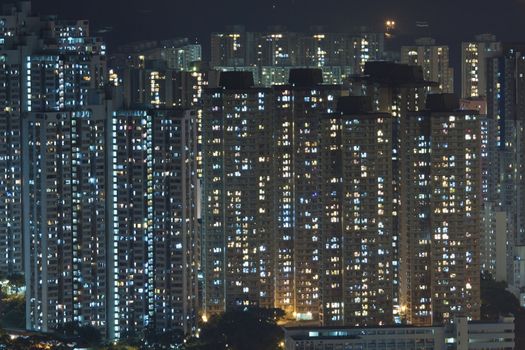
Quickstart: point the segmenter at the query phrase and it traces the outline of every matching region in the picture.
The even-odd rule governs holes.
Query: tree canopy
[[[515,321],[516,349],[525,349],[525,309],[521,307],[519,300],[512,293],[507,290],[507,284],[504,282],[496,282],[490,274],[482,274],[481,281],[481,297],[482,301],[481,312],[481,316],[482,320],[492,322],[497,320],[501,316],[507,316],[511,315],[515,317]]]
[[[202,325],[200,336],[191,340],[185,348],[189,350],[220,350],[224,349],[237,350],[274,350],[279,349],[279,345],[283,339],[283,331],[277,324],[278,320],[284,317],[284,311],[276,309],[248,308],[242,308],[229,311],[221,315],[212,316],[208,321]]]

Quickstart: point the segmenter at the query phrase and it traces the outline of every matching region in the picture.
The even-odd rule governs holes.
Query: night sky
[[[333,30],[345,30],[361,25],[378,26],[388,18],[397,19],[401,34],[414,34],[416,21],[429,21],[431,34],[442,43],[458,45],[461,40],[470,39],[475,33],[488,32],[496,33],[502,41],[525,41],[525,0],[340,0],[145,0],[33,0],[34,7],[39,13],[57,14],[61,17],[76,19],[90,19],[96,31],[111,26],[111,31],[104,34],[109,44],[114,45],[144,39],[187,36],[191,39],[198,39],[206,45],[210,31],[220,31],[228,24],[246,24],[249,29],[257,30],[273,24],[285,24],[289,29],[301,30],[315,24],[329,24]],[[0,0],[0,4],[13,1]]]

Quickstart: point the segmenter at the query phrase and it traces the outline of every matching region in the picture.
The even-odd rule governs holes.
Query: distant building
[[[190,42],[188,38],[173,38],[175,39],[160,40],[142,41],[129,44],[118,47],[116,51],[111,58],[114,68],[118,68],[121,64],[126,65],[125,61],[129,59],[135,60],[139,58],[149,61],[163,61],[168,69],[179,71],[191,71],[196,63],[202,62],[202,48],[200,44]]]
[[[266,32],[247,32],[244,27],[234,26],[224,32],[211,34],[211,68],[224,71],[239,71],[254,70],[255,83],[268,87],[275,84],[287,84],[287,70],[294,68],[322,68],[325,73],[325,81],[339,84],[353,74],[362,73],[366,62],[374,60],[380,60],[384,58],[384,33],[375,33],[362,29],[353,33],[333,33],[324,31],[323,28],[314,28],[309,32],[292,32],[280,27],[272,27]]]
[[[290,71],[298,69],[308,69],[308,66],[260,66],[238,67],[225,67],[221,66],[214,69],[220,72],[241,71],[246,71],[251,72],[254,78],[254,82],[257,86],[266,87],[271,87],[275,85],[288,85]],[[352,68],[349,66],[324,66],[319,68],[321,69],[324,83],[327,84],[342,85],[352,76],[353,72]]]
[[[501,43],[497,41],[495,35],[485,34],[476,36],[474,41],[462,42],[461,80],[462,88],[461,96],[464,98],[487,96],[487,81],[488,63],[487,59],[499,55],[501,48]]]
[[[438,83],[437,85],[430,87],[430,91],[437,93],[454,93],[454,71],[449,62],[449,47],[445,45],[437,45],[434,39],[428,38],[417,39],[414,45],[401,47],[401,63],[418,65],[422,67],[425,80]]]
[[[492,143],[496,150],[493,154],[495,165],[492,175],[497,180],[494,192],[494,208],[502,221],[498,227],[506,230],[507,252],[508,259],[504,267],[499,266],[498,278],[507,281],[516,295],[522,294],[525,290],[525,285],[521,270],[523,256],[521,247],[525,244],[525,178],[524,174],[525,162],[525,145],[523,141],[525,126],[525,104],[522,102],[525,90],[525,45],[518,43],[501,44],[501,54],[489,60],[488,85],[488,109],[489,119],[494,126],[494,134]]]
[[[298,65],[298,51],[297,42],[299,33],[289,32],[284,28],[275,27],[269,29],[268,33],[262,33],[255,38],[256,62],[258,66],[281,67],[292,67]]]
[[[238,67],[249,66],[253,64],[255,59],[255,46],[254,33],[247,32],[243,26],[233,26],[228,28],[225,32],[215,33],[211,33],[211,58],[210,65],[212,68],[220,66],[225,66]]]

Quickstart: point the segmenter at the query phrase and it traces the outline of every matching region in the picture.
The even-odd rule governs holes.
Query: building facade
[[[288,81],[288,70],[295,68],[322,68],[325,73],[325,82],[341,83],[352,74],[361,74],[367,61],[384,59],[384,33],[369,32],[365,27],[351,33],[333,33],[317,27],[308,32],[292,32],[280,27],[270,27],[268,31],[262,32],[247,32],[244,27],[236,26],[220,33],[213,33],[211,37],[211,57],[210,68],[222,71],[253,71],[255,82],[266,87],[278,84],[286,85]]]
[[[114,287],[108,290],[109,316],[111,320],[109,326],[109,338],[117,338],[143,330],[150,325],[159,333],[177,329],[187,334],[195,331],[198,306],[197,275],[200,266],[198,261],[200,246],[198,205],[196,116],[191,111],[167,109],[153,110],[132,110],[115,112],[111,120],[111,150],[109,160],[108,186],[113,190],[108,194],[109,210],[108,234],[111,248],[108,263],[109,270],[108,283]]]
[[[0,222],[0,271],[7,274],[22,274],[24,270],[22,255],[22,233],[23,229],[22,214],[22,182],[21,131],[23,114],[28,112],[69,111],[80,110],[90,103],[89,99],[93,92],[101,87],[105,78],[105,44],[98,39],[89,36],[89,25],[87,21],[65,21],[52,17],[40,17],[32,14],[30,1],[23,1],[13,5],[3,5],[2,10],[2,19],[0,27],[0,87],[1,106],[0,111],[0,137],[2,141],[0,148],[1,175],[0,207],[2,211]]]
[[[501,43],[497,41],[495,36],[490,34],[483,34],[475,37],[475,40],[462,43],[461,78],[462,91],[460,95],[464,98],[487,96],[487,81],[488,63],[487,59],[498,55],[501,49]]]
[[[454,71],[449,62],[449,47],[445,45],[437,45],[434,39],[430,38],[422,38],[417,40],[413,46],[403,46],[401,49],[401,63],[407,64],[418,65],[422,67],[425,81],[436,82],[436,86],[430,87],[430,91],[437,93],[454,93]]]
[[[401,310],[410,324],[420,325],[443,324],[458,316],[464,316],[474,320],[480,319],[480,284],[480,239],[482,207],[481,188],[481,122],[477,111],[458,111],[459,104],[452,96],[446,95],[430,95],[427,106],[430,110],[410,113],[402,122],[401,193],[400,229],[401,245]]]
[[[321,296],[322,274],[322,208],[320,192],[321,175],[320,160],[320,131],[322,115],[336,111],[338,98],[342,93],[341,85],[323,85],[321,70],[304,70],[300,69],[291,72],[289,84],[276,87],[276,119],[274,128],[276,173],[275,190],[277,194],[276,203],[277,216],[276,239],[277,268],[276,306],[291,313],[299,320],[319,320],[322,301]]]
[[[223,312],[226,308],[238,306],[273,306],[274,280],[274,214],[273,207],[274,195],[271,185],[275,176],[272,161],[273,149],[272,130],[273,126],[272,111],[273,92],[269,89],[253,88],[253,78],[250,73],[236,72],[222,75],[220,88],[209,90],[205,93],[203,123],[203,153],[204,157],[203,188],[203,247],[202,258],[205,277],[204,288],[204,315]]]
[[[175,329],[187,334],[195,331],[198,305],[197,279],[199,248],[198,193],[196,158],[196,134],[195,115],[185,110],[148,110],[112,112],[103,105],[76,112],[31,113],[24,119],[23,136],[29,141],[23,146],[24,162],[23,217],[25,223],[24,240],[27,294],[26,299],[27,329],[50,333],[72,322],[95,327],[110,339],[125,337],[150,327],[159,333]]]
[[[108,266],[108,248],[107,215],[109,207],[106,201],[108,190],[106,179],[106,158],[108,150],[106,136],[108,118],[105,109],[74,112],[32,112],[24,118],[22,135],[26,141],[22,148],[24,153],[23,172],[23,187],[24,255],[26,286],[26,325],[28,329],[46,332],[62,327],[68,322],[78,321],[105,330],[108,322],[107,312]]]
[[[364,97],[340,97],[338,112],[327,116],[321,123],[321,150],[319,160],[321,167],[321,185],[320,191],[322,217],[320,221],[322,230],[321,277],[322,325],[376,325],[393,323],[394,272],[392,264],[394,259],[393,248],[393,185],[391,180],[393,175],[393,163],[391,155],[393,136],[393,118],[391,114],[372,111],[371,99]]]
[[[364,74],[351,80],[350,85],[350,93],[359,96],[366,96],[372,100],[372,107],[374,111],[390,114],[392,118],[392,125],[393,135],[391,148],[392,168],[393,166],[391,181],[393,185],[392,206],[392,260],[394,317],[397,322],[401,322],[401,302],[400,294],[402,290],[400,271],[401,262],[400,223],[399,215],[401,208],[401,185],[400,178],[402,151],[403,136],[401,135],[402,123],[410,112],[418,111],[424,108],[426,96],[432,83],[425,81],[422,68],[418,66],[385,62],[367,62],[365,66]]]

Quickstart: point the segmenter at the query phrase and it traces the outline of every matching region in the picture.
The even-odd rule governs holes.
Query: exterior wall
[[[105,44],[89,36],[88,23],[83,21],[65,21],[32,15],[30,2],[25,1],[14,5],[6,5],[2,7],[2,25],[0,31],[0,108],[2,112],[0,124],[0,179],[0,252],[0,271],[6,274],[24,274],[23,243],[22,234],[24,223],[22,219],[22,123],[26,113],[55,111],[59,112],[75,110],[81,112],[88,104],[88,90],[100,88],[105,76]],[[71,41],[76,41],[75,46],[67,43]]]
[[[467,98],[483,96],[487,96],[487,73],[488,69],[487,64],[487,59],[498,54],[501,49],[501,44],[497,42],[495,37],[487,34],[476,37],[476,41],[466,42],[462,43],[462,64],[461,68],[462,86],[462,91],[461,95],[463,98]]]
[[[273,307],[275,250],[274,249],[274,215],[273,206],[274,196],[272,184],[275,179],[275,172],[272,161],[274,142],[272,138],[273,123],[272,112],[272,103],[273,95],[270,90],[255,89],[246,91],[212,90],[206,96],[203,120],[204,187],[203,222],[204,237],[203,248],[203,265],[206,277],[204,289],[204,314],[219,313],[232,306],[258,306]]]
[[[403,63],[422,66],[425,80],[437,83],[439,84],[435,87],[429,89],[435,93],[453,93],[454,89],[454,70],[450,67],[449,60],[449,46],[444,46],[436,45],[434,41],[426,42],[419,42],[413,46],[403,46],[401,49],[401,63]]]
[[[479,318],[480,298],[479,294],[481,210],[482,197],[481,170],[481,135],[479,115],[466,112],[434,113],[428,112],[409,114],[405,122],[403,140],[401,176],[402,184],[401,245],[406,248],[401,253],[401,265],[403,269],[403,304],[408,322],[417,325],[439,324],[450,321],[455,316],[468,316],[475,320]]]
[[[363,115],[328,116],[321,122],[321,152],[320,157],[322,186],[320,191],[322,200],[322,262],[323,266],[321,294],[324,325],[372,325],[393,323],[393,253],[392,249],[393,237],[392,205],[393,201],[392,174],[391,146],[393,141],[393,124],[391,115],[379,113],[361,114]]]
[[[197,282],[199,235],[199,225],[197,215],[197,198],[196,134],[195,115],[186,110],[162,110],[117,111],[111,119],[111,150],[109,161],[111,172],[108,179],[112,192],[109,197],[111,204],[109,227],[113,247],[109,262],[113,287],[110,291],[111,304],[108,310],[112,321],[108,328],[112,339],[131,333],[141,331],[151,325],[158,333],[176,329],[189,333],[195,330],[198,303],[197,294]]]
[[[28,142],[23,144],[24,160],[24,211],[24,242],[27,292],[26,315],[28,329],[46,332],[62,327],[68,322],[86,323],[105,331],[107,323],[106,307],[107,273],[107,237],[105,213],[108,209],[105,199],[108,193],[105,175],[106,155],[105,133],[107,129],[105,110],[97,113],[86,111],[62,113],[31,113],[24,118],[23,136]]]
[[[274,136],[277,141],[275,153],[276,175],[275,189],[277,196],[277,251],[279,256],[277,260],[277,285],[276,306],[292,312],[294,317],[299,320],[319,320],[321,303],[322,265],[322,252],[323,248],[321,227],[322,213],[320,193],[320,166],[319,162],[320,146],[320,123],[322,115],[335,111],[337,98],[341,93],[341,86],[317,85],[309,87],[295,87],[287,85],[276,88],[276,121],[274,129]]]
[[[283,31],[274,31],[258,33],[254,32],[247,32],[242,28],[235,27],[228,31],[211,34],[211,61],[210,66],[215,69],[222,67],[243,68],[255,66],[259,69],[263,67],[348,67],[354,75],[362,73],[365,62],[372,60],[380,60],[384,58],[384,33],[361,32],[357,33],[327,33],[323,32],[303,33]]]

